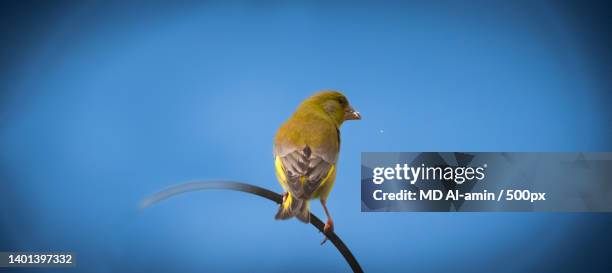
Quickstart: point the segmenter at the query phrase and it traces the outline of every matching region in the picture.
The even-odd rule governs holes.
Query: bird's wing
[[[329,180],[329,177],[333,174],[335,165],[325,160],[324,157],[315,153],[307,146],[303,149],[297,149],[284,155],[277,155],[275,158],[275,167],[278,177],[285,185],[287,191],[297,198],[304,199],[310,199],[315,191]]]

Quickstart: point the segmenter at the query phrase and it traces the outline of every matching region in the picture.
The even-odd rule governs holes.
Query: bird
[[[305,223],[310,223],[310,200],[318,198],[323,208],[327,218],[324,228],[324,235],[334,231],[334,223],[327,207],[327,200],[335,182],[338,158],[340,149],[340,127],[346,120],[361,120],[361,115],[349,103],[345,95],[336,90],[325,90],[317,93],[305,99],[297,108],[287,121],[283,123],[276,133],[273,146],[274,166],[277,179],[284,191],[282,201],[275,216],[276,220],[285,220],[294,217]],[[328,240],[326,236],[321,244]]]

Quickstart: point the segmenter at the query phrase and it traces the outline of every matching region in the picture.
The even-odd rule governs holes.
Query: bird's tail
[[[295,216],[296,218],[305,223],[309,223],[310,221],[309,200],[294,198],[291,194],[287,194],[287,197],[284,202],[280,205],[277,213],[276,214],[275,219],[280,220],[285,220]]]

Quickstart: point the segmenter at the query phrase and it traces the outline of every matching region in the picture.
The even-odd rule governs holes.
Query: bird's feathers
[[[290,218],[294,216],[301,221],[305,223],[310,223],[310,218],[309,201],[307,200],[294,198],[289,194],[283,203],[279,208],[275,216],[275,219],[280,220],[285,220]]]
[[[275,166],[277,177],[283,188],[295,198],[307,200],[318,196],[317,191],[324,184],[330,180],[335,172],[335,166],[327,162],[320,157],[313,155],[307,158],[303,153],[296,151],[283,157],[277,156],[275,160]]]
[[[325,198],[331,189],[335,175],[335,166],[328,163],[319,157],[305,157],[307,153],[296,151],[283,157],[277,156],[275,159],[275,169],[278,180],[288,194],[278,211],[275,218],[281,220],[288,219],[294,216],[305,223],[309,222],[309,199],[324,196]],[[308,151],[309,149],[303,149]]]
[[[308,146],[313,154],[315,154],[332,164],[336,164],[339,150],[339,130],[334,121],[321,108],[301,106],[288,121],[283,124],[276,134],[273,152],[275,156],[284,156],[297,150],[301,150]]]

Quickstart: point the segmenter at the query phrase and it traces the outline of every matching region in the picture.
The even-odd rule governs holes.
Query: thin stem
[[[282,196],[279,194],[264,188],[253,185],[240,182],[226,181],[197,181],[176,185],[161,191],[143,200],[139,207],[146,208],[170,197],[187,192],[217,189],[238,191],[253,194],[270,200],[280,204],[282,201]],[[364,272],[363,271],[356,259],[348,248],[338,236],[333,231],[326,235],[343,256],[351,268],[353,272],[358,273]],[[324,229],[324,223],[312,213],[310,215],[310,221],[313,226],[317,228],[320,232],[325,234]],[[327,216],[330,217],[324,205]]]

